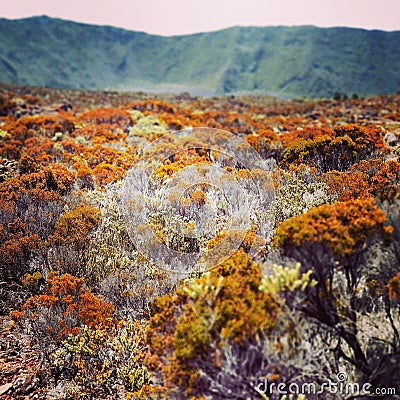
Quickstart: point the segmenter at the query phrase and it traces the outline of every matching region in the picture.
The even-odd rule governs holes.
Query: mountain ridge
[[[362,95],[389,94],[400,90],[400,31],[385,31],[343,27],[331,28],[321,28],[309,25],[303,26],[244,27],[238,26],[216,31],[175,36],[161,36],[104,25],[94,25],[41,16],[16,20],[0,19],[0,81],[5,83],[83,89],[143,90],[168,91],[187,91],[199,94],[218,94],[264,92],[284,97],[332,97],[335,92]]]

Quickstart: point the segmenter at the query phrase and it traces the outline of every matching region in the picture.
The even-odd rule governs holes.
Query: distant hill
[[[281,96],[332,97],[335,92],[360,95],[387,94],[400,90],[400,32],[371,31],[348,28],[319,28],[310,26],[294,27],[236,27],[214,32],[171,37],[164,37],[110,27],[83,24],[41,16],[18,20],[0,19],[0,82],[66,88],[175,91],[189,91],[196,94],[211,94],[260,92]]]

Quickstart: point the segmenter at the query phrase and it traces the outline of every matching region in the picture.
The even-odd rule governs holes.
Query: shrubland
[[[399,110],[399,95],[329,101],[281,101],[260,97],[198,98],[187,96],[152,96],[26,88],[2,87],[0,133],[0,312],[11,317],[10,329],[27,334],[41,361],[40,389],[60,398],[195,399],[281,399],[281,394],[263,392],[261,383],[314,384],[319,388],[345,371],[348,382],[371,385],[371,391],[382,387],[399,389],[400,329]],[[323,399],[342,399],[341,393],[325,392]],[[309,393],[289,399],[318,399],[317,394]],[[255,165],[243,161],[254,153],[258,155]],[[150,174],[140,169],[143,162],[150,167]],[[234,147],[228,140],[230,136],[239,138]],[[199,254],[195,268],[190,262]]]

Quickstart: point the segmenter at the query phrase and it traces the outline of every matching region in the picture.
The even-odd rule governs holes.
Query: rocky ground
[[[40,369],[40,362],[37,354],[30,344],[29,336],[10,329],[10,319],[6,316],[0,316],[0,396],[2,400],[15,399],[46,399],[46,394],[41,390],[37,389],[42,378],[39,373]]]

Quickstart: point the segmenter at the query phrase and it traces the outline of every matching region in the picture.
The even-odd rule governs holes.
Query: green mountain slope
[[[167,90],[186,90],[198,93],[230,93],[258,91],[291,96],[330,97],[336,92],[364,95],[391,93],[400,90],[400,32],[369,31],[349,28],[283,27],[236,27],[214,32],[172,37],[163,37],[109,27],[81,24],[42,16],[18,20],[0,19],[0,82],[33,85],[75,88]]]

